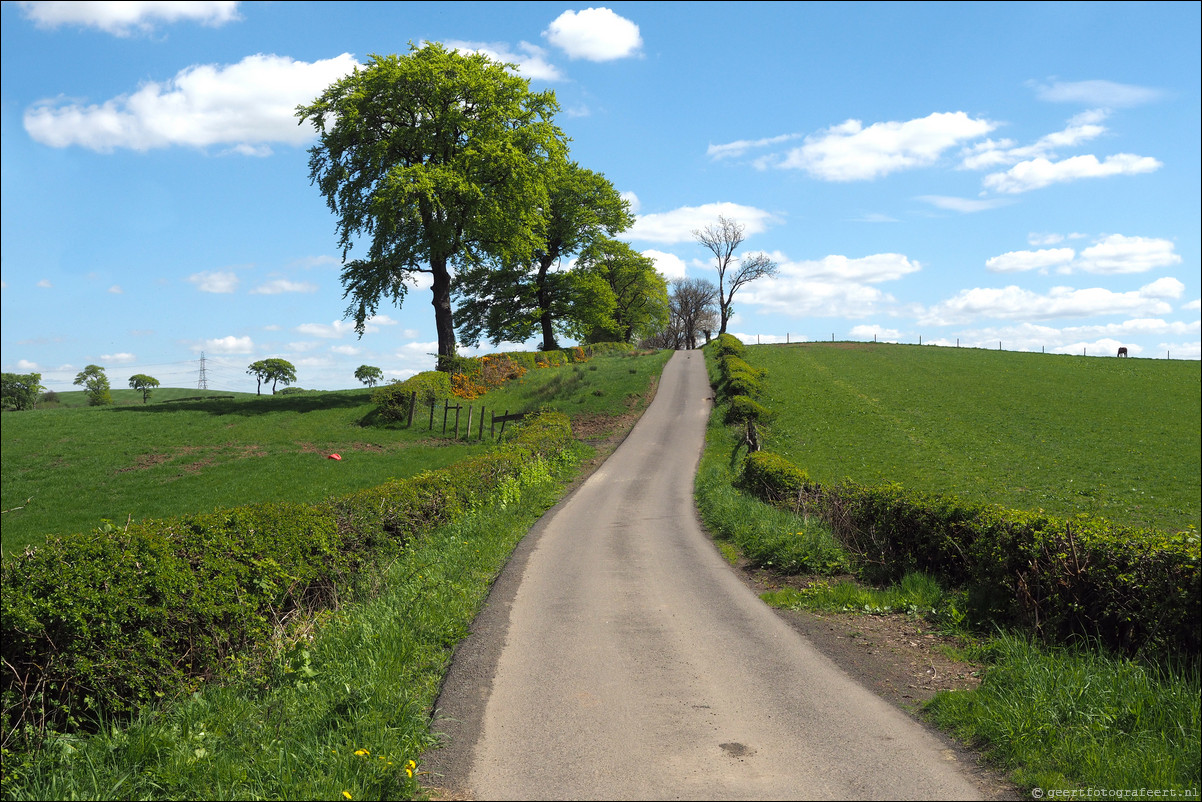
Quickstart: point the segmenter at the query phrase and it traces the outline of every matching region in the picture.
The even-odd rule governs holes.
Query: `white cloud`
[[[1042,157],[1016,164],[1008,171],[989,175],[982,181],[985,187],[1004,194],[1015,194],[1059,183],[1088,178],[1138,174],[1152,172],[1160,168],[1163,164],[1152,157],[1143,157],[1132,154],[1122,153],[1108,156],[1101,162],[1092,154],[1077,156],[1054,162]]]
[[[651,249],[640,253],[654,262],[656,270],[669,280],[686,277],[686,265],[682,259],[674,254]]]
[[[215,27],[240,19],[237,10],[238,3],[213,0],[202,2],[171,2],[130,0],[126,2],[20,2],[25,17],[32,20],[40,27],[53,29],[63,25],[76,25],[96,28],[118,36],[129,36],[133,31],[148,32],[153,30],[156,22],[170,23],[188,21]]]
[[[1096,244],[1083,250],[1080,258],[1072,267],[1086,272],[1104,274],[1122,274],[1143,272],[1180,263],[1183,258],[1174,252],[1174,245],[1170,240],[1139,237],[1130,237],[1116,234],[1105,237]]]
[[[108,292],[114,294],[123,294],[123,289],[118,285],[113,285],[108,288]]]
[[[52,288],[53,284],[47,279],[42,279],[37,282],[36,286],[40,288]]]
[[[898,342],[901,337],[901,332],[895,329],[888,329],[876,324],[870,325],[860,325],[854,327],[848,332],[852,339],[861,339],[866,340],[870,338],[880,342]]]
[[[1037,97],[1041,100],[1052,102],[1066,102],[1092,106],[1117,107],[1133,106],[1156,101],[1165,96],[1162,90],[1101,80],[1089,80],[1076,82],[1054,81],[1047,83],[1029,82],[1036,90]]]
[[[29,361],[21,358],[17,363],[17,369],[21,371],[32,372],[40,370],[38,363]]]
[[[565,77],[558,68],[547,61],[545,49],[524,41],[520,42],[516,52],[506,43],[492,43],[449,40],[443,44],[465,54],[478,53],[484,55],[497,62],[517,65],[518,71],[523,77],[534,80],[559,81]]]
[[[362,349],[354,346],[345,345],[341,346],[331,346],[330,351],[342,355],[354,356],[360,353]]]
[[[318,337],[333,339],[340,338],[355,331],[355,326],[352,321],[338,320],[328,324],[307,323],[296,326],[295,330],[300,333]]]
[[[102,354],[100,358],[103,362],[108,363],[128,364],[136,361],[135,355],[130,353],[123,352],[114,354]]]
[[[636,194],[632,191],[620,192],[620,197],[624,200],[626,200],[629,205],[629,209],[632,214],[637,214],[641,208],[641,204]]]
[[[187,281],[194,284],[203,292],[223,294],[233,293],[239,284],[239,280],[235,273],[228,271],[204,271],[188,276]]]
[[[226,354],[245,354],[254,352],[254,344],[249,336],[237,337],[231,335],[223,338],[205,340],[202,344],[192,346],[192,351],[203,351],[207,353]]]
[[[751,304],[792,316],[844,316],[856,318],[875,313],[879,306],[893,301],[891,296],[869,285],[897,279],[920,270],[922,266],[901,254],[885,253],[856,258],[832,254],[822,259],[791,262],[778,253],[769,254],[779,264],[776,276],[760,279],[744,287],[736,297],[736,306]]]
[[[1180,263],[1182,258],[1174,252],[1174,245],[1170,240],[1141,237],[1129,237],[1115,234],[1101,238],[1078,254],[1071,248],[1044,249],[1033,251],[1013,251],[986,260],[986,267],[990,272],[1007,273],[1033,270],[1046,271],[1051,267],[1064,274],[1079,272],[1110,275],[1139,273]],[[1056,235],[1046,238],[1053,242],[1063,238]]]
[[[974,213],[1000,207],[1011,202],[1003,199],[968,199],[950,196],[929,195],[917,196],[917,199],[941,209],[963,213]]]
[[[923,324],[946,325],[966,322],[982,318],[1028,320],[1039,320],[1107,315],[1145,316],[1164,315],[1171,312],[1171,306],[1163,300],[1167,297],[1178,297],[1185,287],[1177,279],[1165,278],[1132,292],[1119,293],[1103,288],[1074,289],[1069,287],[1055,287],[1044,295],[1012,285],[1004,288],[975,288],[962,291],[953,297],[937,304],[920,315],[918,322]]]
[[[64,99],[44,100],[30,107],[24,115],[24,127],[33,139],[51,147],[79,146],[108,153],[117,147],[142,151],[178,145],[201,148],[219,143],[246,147],[252,155],[262,155],[264,143],[303,145],[314,136],[310,125],[298,125],[294,113],[296,105],[309,102],[330,84],[353,70],[357,62],[346,52],[338,57],[309,63],[274,55],[252,55],[233,65],[193,65],[166,82],[146,82],[132,94],[118,96],[99,105],[88,105]]]
[[[1033,251],[1013,251],[986,260],[986,269],[992,272],[1005,273],[1020,272],[1032,270],[1045,270],[1050,267],[1063,266],[1071,262],[1076,254],[1072,248],[1058,248]]]
[[[317,285],[307,282],[295,282],[284,279],[275,279],[251,290],[249,294],[257,294],[270,295],[288,293],[312,293],[317,291]]]
[[[638,25],[607,8],[587,8],[578,12],[570,10],[565,11],[550,24],[543,34],[552,44],[563,50],[573,59],[581,58],[592,61],[608,61],[636,55],[642,45]]]
[[[1202,299],[1196,299],[1181,306],[1181,308],[1187,310],[1197,311],[1202,309]]]
[[[988,140],[965,149],[962,153],[961,169],[984,169],[1013,164],[1041,157],[1055,157],[1056,149],[1074,146],[1102,135],[1107,129],[1100,124],[1110,114],[1104,110],[1091,110],[1074,116],[1063,130],[1043,136],[1032,145],[1019,147],[1011,140],[994,141]]]
[[[877,122],[865,128],[861,121],[852,119],[814,135],[807,136],[803,145],[790,151],[776,166],[785,169],[802,169],[817,178],[830,181],[845,181],[873,179],[896,171],[933,165],[947,149],[983,135],[996,128],[996,123],[987,120],[973,119],[963,112],[930,114],[926,117],[903,122]]]
[[[753,207],[727,202],[721,202],[692,207],[682,207],[671,211],[637,216],[634,224],[623,236],[630,239],[665,243],[694,242],[693,231],[716,223],[718,216],[724,216],[745,226],[745,234],[749,236],[765,231],[769,223],[775,222],[777,218],[770,213]]]
[[[799,138],[801,134],[787,134],[753,140],[739,140],[729,143],[716,145],[710,144],[707,149],[707,156],[715,160],[741,157],[749,150],[779,144]]]

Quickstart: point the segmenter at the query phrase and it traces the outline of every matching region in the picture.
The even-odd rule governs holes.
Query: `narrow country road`
[[[720,556],[698,522],[693,503],[693,482],[704,439],[711,394],[701,352],[677,352],[664,371],[656,398],[622,445],[585,483],[542,519],[522,543],[456,657],[438,705],[436,728],[450,736],[450,745],[427,755],[428,781],[456,799],[932,799],[981,798],[981,792],[946,743],[845,675],[749,591]]]

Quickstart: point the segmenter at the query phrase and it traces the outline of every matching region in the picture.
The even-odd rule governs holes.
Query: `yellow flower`
[[[349,791],[343,790],[343,795],[346,799],[351,800],[352,796]]]
[[[356,750],[354,754],[358,756],[370,756],[370,752],[365,749]]]

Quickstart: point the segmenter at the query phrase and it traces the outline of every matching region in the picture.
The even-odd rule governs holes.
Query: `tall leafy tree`
[[[589,342],[608,341],[631,342],[650,336],[664,328],[669,320],[669,304],[666,280],[656,271],[653,260],[640,254],[626,243],[602,236],[581,252],[574,271],[578,298],[578,321],[576,325],[576,336]]]
[[[268,381],[272,382],[272,393],[275,394],[277,383],[283,383],[286,387],[297,380],[295,368],[290,362],[281,358],[270,358],[263,360],[257,361],[248,366],[247,373],[256,377],[258,383],[256,393],[260,396],[262,384]]]
[[[41,385],[41,373],[20,374],[5,372],[2,376],[0,396],[3,409],[20,410],[26,410],[35,408],[39,393],[45,388]]]
[[[557,334],[565,334],[572,327],[576,282],[562,267],[562,261],[604,235],[613,235],[628,228],[633,222],[628,203],[603,175],[560,157],[551,159],[544,167],[543,174],[547,190],[547,205],[544,210],[545,236],[528,260],[509,260],[499,264],[479,264],[458,273],[456,291],[460,298],[461,323],[459,329],[462,342],[475,345],[483,334],[495,345],[503,341],[521,342],[539,333],[543,350],[558,349]]]
[[[778,265],[765,254],[759,253],[740,260],[735,257],[735,251],[745,238],[745,227],[733,220],[719,215],[718,223],[692,232],[695,239],[713,253],[718,277],[718,290],[717,299],[720,323],[719,334],[726,333],[728,322],[733,313],[733,298],[738,289],[744,285],[759,278],[776,275]]]
[[[313,124],[321,141],[310,150],[310,175],[338,219],[337,230],[344,261],[342,275],[348,317],[353,317],[359,336],[383,299],[400,305],[420,272],[430,275],[440,358],[455,354],[455,334],[452,304],[452,269],[470,267],[489,259],[517,263],[528,261],[545,237],[546,184],[541,173],[546,160],[566,148],[564,137],[551,120],[559,107],[552,92],[535,92],[506,66],[479,54],[464,55],[435,43],[420,47],[411,44],[408,55],[372,56],[367,65],[329,86],[313,103],[297,107],[297,117]],[[360,237],[366,246],[364,257],[345,261]]]
[[[366,365],[361,365],[356,370],[354,374],[356,379],[370,387],[374,387],[383,377],[383,372],[379,367]]]
[[[129,384],[130,388],[140,391],[143,395],[144,404],[148,403],[148,399],[154,388],[160,387],[160,382],[155,378],[145,374],[137,374],[129,378]]]
[[[98,365],[90,364],[74,378],[73,385],[84,386],[89,405],[94,406],[112,405],[111,388],[104,368]]]

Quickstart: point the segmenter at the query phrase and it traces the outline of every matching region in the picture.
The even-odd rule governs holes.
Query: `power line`
[[[206,357],[204,352],[202,350],[200,361],[199,375],[197,389],[204,390],[208,390],[208,383],[206,369]]]

